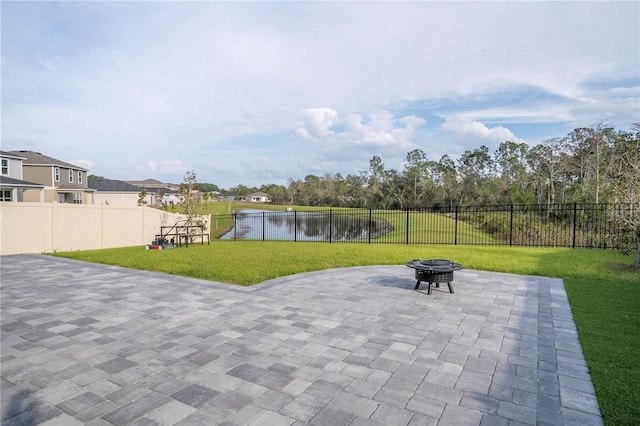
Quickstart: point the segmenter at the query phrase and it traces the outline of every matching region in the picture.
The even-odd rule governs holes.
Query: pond
[[[234,227],[220,238],[224,240],[269,240],[292,241],[343,241],[366,240],[377,237],[392,230],[392,228],[388,223],[382,224],[378,221],[371,221],[368,215],[356,212],[350,213],[326,211],[320,212],[274,211],[244,209],[234,212]]]

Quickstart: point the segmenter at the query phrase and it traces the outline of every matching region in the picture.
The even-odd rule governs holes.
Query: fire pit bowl
[[[451,284],[453,280],[453,271],[463,269],[463,265],[444,259],[421,260],[415,259],[410,261],[406,262],[406,266],[415,269],[415,277],[417,281],[415,289],[419,289],[420,283],[424,281],[428,282],[428,294],[431,295],[431,284],[435,283],[438,288],[440,283],[446,282],[448,285],[450,293],[455,293]]]

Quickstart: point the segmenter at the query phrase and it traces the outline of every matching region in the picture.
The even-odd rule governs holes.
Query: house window
[[[60,182],[60,169],[59,167],[55,167],[54,170],[55,182]]]
[[[76,204],[82,204],[82,194],[80,193],[74,193],[73,196],[73,203]]]
[[[4,175],[8,175],[9,173],[9,164],[7,159],[2,159],[1,162],[1,174]]]
[[[11,201],[11,197],[12,191],[10,190],[3,190],[1,191],[0,192],[0,202]]]
[[[69,182],[72,183],[73,183],[73,170],[69,170]]]
[[[81,184],[82,184],[82,172],[80,171],[78,171],[78,183]]]

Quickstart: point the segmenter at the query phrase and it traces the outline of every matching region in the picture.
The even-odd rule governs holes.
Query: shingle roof
[[[21,187],[25,187],[44,188],[44,186],[40,184],[21,180],[8,177],[4,176],[0,176],[0,186]]]
[[[88,184],[89,188],[104,192],[133,192],[138,193],[142,190],[136,186],[126,182],[118,180],[104,179],[98,179],[88,178]]]
[[[1,156],[24,160],[25,158],[26,157],[19,156],[13,153],[5,151],[0,150],[0,154]]]
[[[83,171],[87,171],[89,170],[84,168],[47,156],[37,152],[24,150],[15,150],[13,151],[9,151],[9,154],[25,158],[23,162],[24,165],[46,165],[57,166],[61,167],[70,168]]]
[[[268,194],[264,192],[260,191],[258,192],[252,193],[247,195],[246,197],[268,197]]]
[[[142,186],[165,186],[168,184],[159,181],[155,179],[148,179],[144,180],[130,180],[124,181],[133,185]]]

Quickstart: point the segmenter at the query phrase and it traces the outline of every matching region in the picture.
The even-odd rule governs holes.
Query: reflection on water
[[[305,241],[339,241],[360,240],[377,237],[391,231],[391,227],[387,222],[370,221],[369,216],[357,213],[299,212],[266,211],[245,209],[236,212],[235,226],[220,239],[264,240]]]

